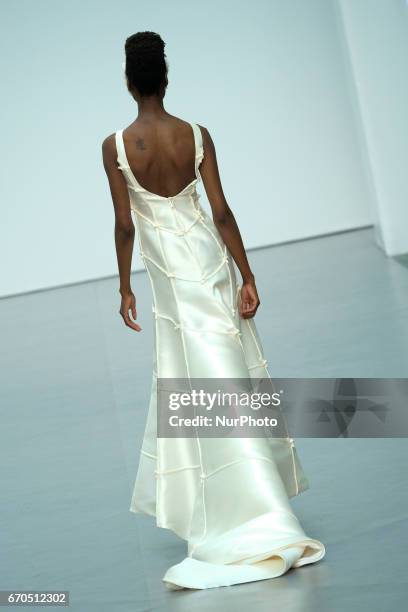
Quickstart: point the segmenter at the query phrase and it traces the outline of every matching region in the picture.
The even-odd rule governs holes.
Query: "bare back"
[[[147,190],[162,196],[166,197],[170,194],[179,192],[195,178],[195,152],[194,135],[191,124],[171,115],[162,119],[146,120],[137,120],[123,131],[123,138],[127,158],[132,171],[139,183]]]

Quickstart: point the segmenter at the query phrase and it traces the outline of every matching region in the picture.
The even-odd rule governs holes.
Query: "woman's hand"
[[[122,295],[121,304],[119,312],[124,320],[125,325],[139,332],[143,329],[130,318],[129,311],[131,312],[134,320],[136,320],[137,316],[136,307],[136,299],[133,293],[131,291]]]
[[[244,281],[241,290],[241,299],[240,303],[239,310],[241,317],[245,319],[254,317],[260,302],[257,291],[254,278]]]

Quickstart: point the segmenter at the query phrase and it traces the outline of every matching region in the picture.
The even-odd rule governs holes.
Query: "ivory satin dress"
[[[137,181],[127,159],[122,130],[116,132],[117,161],[126,181],[141,253],[152,287],[155,340],[151,396],[137,474],[129,511],[155,516],[157,527],[170,529],[187,542],[187,558],[168,569],[162,579],[169,589],[189,588],[200,589],[237,584],[280,576],[290,569],[319,561],[325,554],[324,544],[306,535],[288,500],[309,488],[292,438],[210,438],[206,437],[164,438],[157,436],[157,378],[270,378],[262,346],[254,320],[241,318],[238,310],[240,294],[232,258],[213,221],[200,204],[197,184],[201,179],[199,166],[204,156],[201,130],[197,124],[191,123],[195,146],[195,178],[178,193],[171,197],[160,196],[145,189]]]

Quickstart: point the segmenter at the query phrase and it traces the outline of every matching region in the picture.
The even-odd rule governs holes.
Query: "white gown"
[[[306,536],[288,501],[309,487],[292,438],[157,438],[157,378],[270,378],[263,350],[254,320],[240,318],[238,310],[240,291],[232,259],[213,221],[200,205],[196,184],[201,180],[199,165],[204,155],[201,130],[197,124],[191,122],[196,150],[195,179],[173,197],[163,197],[148,191],[138,183],[128,163],[121,129],[116,132],[117,161],[127,183],[131,208],[134,214],[141,254],[151,282],[155,323],[155,343],[151,397],[137,475],[129,511],[155,516],[157,526],[171,530],[187,541],[187,558],[167,570],[163,578],[165,585],[170,589],[187,588],[202,589],[278,577],[293,567],[316,562],[325,556],[325,547],[321,542]]]

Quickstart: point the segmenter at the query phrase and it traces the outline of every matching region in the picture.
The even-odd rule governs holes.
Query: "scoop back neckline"
[[[131,167],[130,166],[125,147],[123,136],[123,132],[125,128],[121,128],[119,132],[122,144],[122,150],[125,162],[130,175],[133,181],[137,186],[140,189],[146,193],[160,199],[167,200],[171,200],[179,196],[191,186],[198,181],[198,177],[196,171],[196,164],[195,167],[196,177],[191,181],[177,193],[175,195],[167,196],[163,196],[148,190],[137,180]],[[196,135],[193,122],[188,122],[192,129],[194,141],[195,161],[197,156],[197,146]]]

